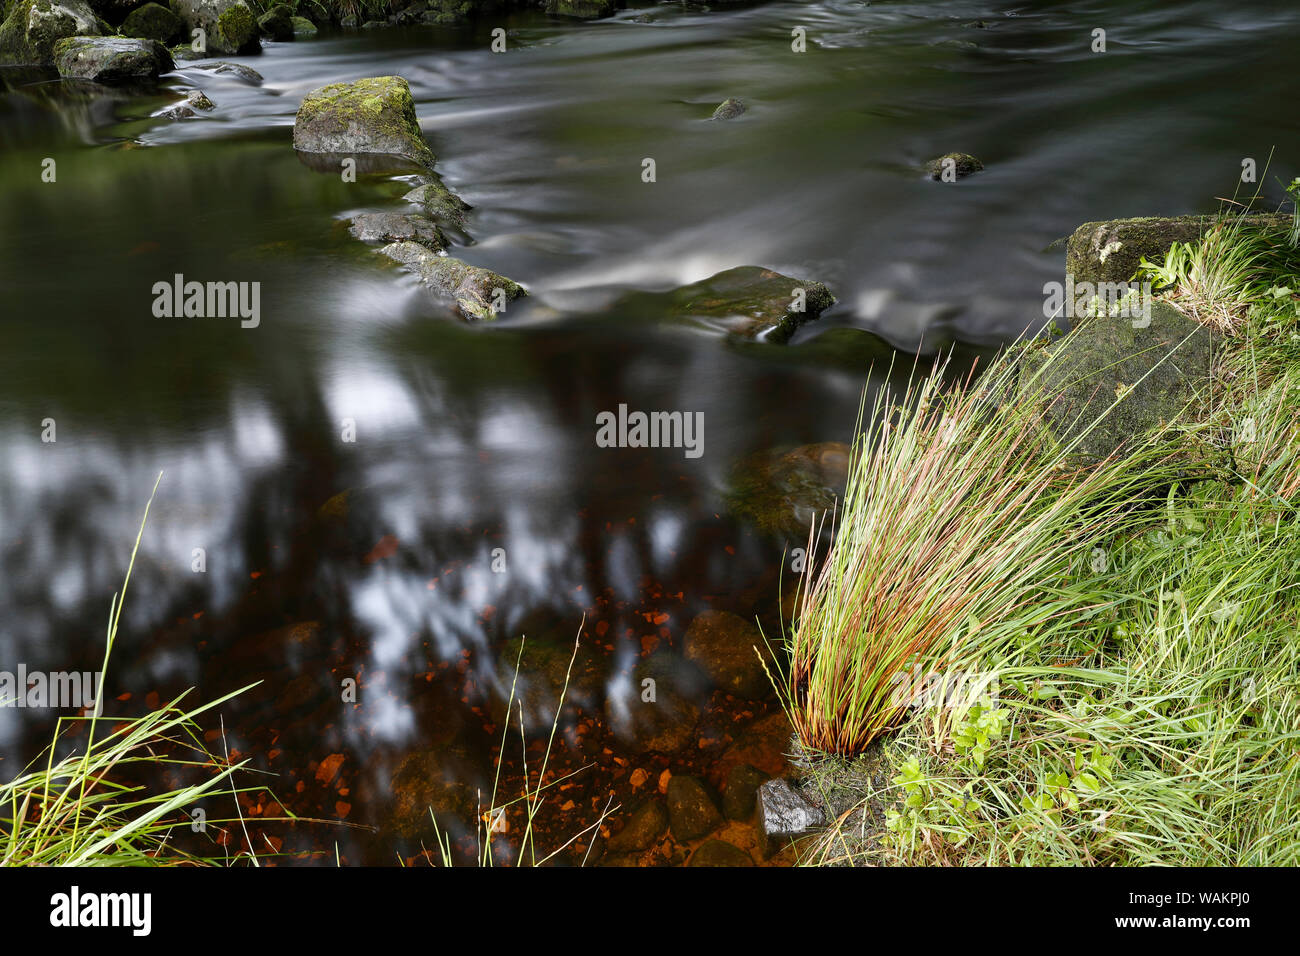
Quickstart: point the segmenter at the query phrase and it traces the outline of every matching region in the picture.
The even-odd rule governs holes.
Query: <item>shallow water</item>
[[[294,812],[380,825],[391,773],[409,751],[445,754],[466,783],[490,786],[495,729],[487,688],[509,680],[504,643],[519,631],[558,645],[582,631],[610,688],[648,649],[674,650],[695,613],[713,606],[774,623],[784,542],[729,516],[722,496],[738,460],[766,449],[850,438],[862,388],[895,361],[962,343],[960,361],[1042,325],[1042,284],[1061,275],[1063,252],[1046,248],[1087,219],[1207,211],[1233,187],[1243,157],[1276,156],[1265,195],[1297,173],[1293,7],[1216,10],[1210,3],[858,3],[841,0],[711,12],[668,5],[635,8],[594,24],[511,17],[509,53],[488,53],[489,27],[368,30],[267,47],[251,64],[266,77],[259,87],[181,65],[154,95],[88,88],[23,71],[0,71],[0,622],[0,668],[86,669],[98,663],[105,621],[156,473],[165,470],[132,582],[108,690],[125,714],[149,696],[193,686],[206,699],[262,677],[267,683],[224,711],[231,744],[280,776],[271,787]],[[342,221],[359,210],[393,208],[410,183],[373,177],[349,184],[299,163],[289,141],[301,96],[326,82],[389,73],[408,77],[441,175],[474,206],[462,257],[523,282],[532,294],[491,326],[466,326],[347,234]],[[647,292],[666,290],[744,264],[826,282],[840,301],[786,346],[735,342],[708,330],[657,321]],[[576,805],[547,823],[560,834],[610,795],[634,804],[633,770],[717,773],[733,738],[775,706],[741,704],[701,688],[703,745],[671,759],[628,756],[604,725],[598,686],[564,720],[558,766],[595,762]],[[704,412],[704,455],[596,448],[594,416],[619,406]],[[152,286],[179,273],[189,279],[261,282],[261,321],[154,318]],[[297,829],[288,847],[339,847],[346,861],[392,862],[419,849],[383,831]],[[0,773],[15,770],[50,727],[33,712],[0,709]],[[929,182],[919,164],[951,149],[979,155],[987,171],[954,185]],[[149,115],[198,85],[219,107],[199,120],[172,123]],[[749,111],[729,123],[707,122],[714,105],[739,95]],[[320,623],[310,641],[261,635],[305,620]],[[360,705],[338,704],[337,682],[359,677]],[[329,520],[316,510],[349,489],[347,516]],[[790,52],[793,25],[808,27],[808,52]],[[1089,52],[1093,28],[1108,30],[1108,53]],[[643,158],[656,159],[657,182],[641,182]],[[40,181],[44,158],[57,160],[57,182]],[[191,572],[193,548],[206,549],[206,573]],[[331,754],[344,756],[337,777],[319,769]],[[56,421],[57,442],[41,442],[43,419]]]

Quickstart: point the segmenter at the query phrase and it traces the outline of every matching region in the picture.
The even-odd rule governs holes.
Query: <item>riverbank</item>
[[[1300,807],[1300,650],[1296,569],[1300,569],[1300,446],[1295,408],[1300,392],[1299,259],[1289,216],[1261,222],[1229,212],[1139,270],[1137,278],[1154,280],[1158,302],[1215,334],[1214,362],[1176,398],[1183,406],[1154,417],[1101,464],[1086,463],[1061,490],[1045,494],[1037,520],[1090,481],[1097,487],[1066,507],[1060,547],[1030,542],[989,514],[963,526],[962,554],[1000,556],[987,579],[997,590],[995,617],[970,594],[953,594],[943,579],[927,579],[934,591],[883,598],[935,621],[933,608],[958,607],[939,630],[882,651],[867,622],[830,614],[824,599],[839,593],[859,562],[888,562],[893,583],[907,579],[920,556],[898,550],[900,537],[927,534],[923,526],[883,540],[838,537],[821,577],[811,577],[793,636],[797,667],[813,667],[811,680],[788,688],[793,709],[847,723],[868,720],[849,753],[812,760],[802,793],[828,814],[833,826],[804,845],[805,861],[822,864],[956,865],[1295,865]],[[818,657],[844,645],[872,655],[867,666],[885,692],[858,704],[872,683],[841,689],[843,706],[819,711]],[[1076,454],[1093,419],[1076,400],[1066,434],[1037,389],[1013,399],[1017,421],[1063,438]],[[857,498],[874,471],[862,464],[851,474],[841,528],[857,529],[879,501]],[[902,411],[895,442],[926,444],[940,418]],[[941,482],[923,490],[954,523],[978,505]],[[1113,415],[1128,401],[1160,401],[1169,394],[1141,397],[1130,384],[1102,389],[1101,417]],[[1102,315],[1083,320],[1058,349],[1066,354],[1089,345],[1089,324],[1142,324]],[[1151,367],[1180,360],[1191,333],[1160,349],[1131,349]],[[1001,496],[1018,501],[1034,494],[1023,471],[998,476]],[[1032,456],[1043,467],[1058,469],[1060,445],[1049,442]],[[960,394],[934,400],[966,415]],[[984,461],[967,452],[952,474]],[[897,481],[921,480],[916,470]]]

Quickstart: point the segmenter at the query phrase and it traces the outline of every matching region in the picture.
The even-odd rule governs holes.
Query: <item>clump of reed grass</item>
[[[833,544],[823,563],[808,562],[789,646],[793,663],[782,694],[802,745],[811,751],[842,755],[858,754],[907,715],[906,675],[918,668],[924,673],[967,662],[1013,638],[1027,621],[1047,621],[1075,610],[1059,593],[1067,569],[1100,537],[1115,532],[1150,487],[1150,476],[1169,471],[1158,445],[1148,445],[1090,468],[1073,461],[1073,451],[1088,429],[1063,446],[1046,427],[1043,370],[1023,383],[1013,362],[1002,359],[981,378],[943,392],[943,367],[898,395],[883,388],[865,411]]]
[[[1113,463],[1136,478],[1120,497],[1146,494],[1146,508],[1114,511],[1107,490],[1064,526],[1095,526],[1093,559],[1055,564],[1050,586],[1033,595],[1015,573],[996,628],[975,628],[964,646],[976,655],[995,692],[975,700],[937,701],[904,722],[876,756],[889,782],[883,789],[869,784],[859,807],[842,815],[812,850],[811,862],[958,865],[1294,865],[1300,861],[1300,548],[1300,437],[1295,410],[1300,391],[1300,277],[1289,236],[1247,228],[1239,212],[1230,210],[1185,252],[1167,259],[1166,298],[1224,334],[1210,408],[1156,437],[1196,471],[1176,476],[1132,458]],[[891,661],[873,642],[839,639],[833,629],[807,638],[859,656],[868,677]],[[906,512],[907,529],[889,529],[883,513],[874,522],[889,543],[934,526],[932,517]],[[948,589],[966,582],[928,575],[933,560],[909,565],[942,594],[932,602],[952,604]],[[969,527],[981,546],[1001,554],[1013,530]],[[840,524],[854,527],[871,503],[851,497]],[[869,826],[863,807],[890,804],[884,827]],[[829,563],[853,580],[858,563],[832,554]],[[899,590],[876,586],[889,608],[900,606]],[[882,547],[859,533],[854,554]],[[997,474],[1001,456],[975,465]]]

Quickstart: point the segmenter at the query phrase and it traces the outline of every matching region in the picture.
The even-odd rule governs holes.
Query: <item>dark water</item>
[[[702,743],[672,758],[631,756],[606,725],[601,699],[648,650],[674,654],[693,615],[712,606],[775,624],[783,542],[729,516],[723,496],[737,461],[765,449],[850,439],[859,398],[894,353],[998,345],[1042,324],[1042,283],[1060,277],[1063,255],[1045,247],[1087,219],[1207,211],[1233,188],[1243,157],[1274,159],[1266,195],[1297,173],[1295,10],[1200,3],[862,3],[839,0],[711,12],[660,4],[587,25],[522,16],[510,20],[510,53],[488,53],[488,29],[394,28],[274,45],[250,63],[266,77],[260,87],[182,66],[153,95],[82,87],[16,70],[0,74],[0,669],[82,670],[98,663],[105,620],[156,473],[166,471],[142,545],[108,689],[119,714],[191,685],[204,700],[259,678],[266,683],[223,711],[230,744],[276,775],[269,788],[296,813],[382,826],[392,773],[410,753],[428,753],[469,785],[490,788],[496,736],[491,689],[509,681],[508,639],[520,633],[563,649],[582,625],[592,674],[562,721],[554,768],[591,767],[547,810],[547,833],[575,833],[609,797],[633,805],[665,769],[718,775],[733,741],[776,709],[700,689]],[[393,208],[410,183],[370,177],[351,184],[302,166],[289,144],[301,96],[325,82],[391,73],[408,77],[443,177],[474,206],[464,258],[524,282],[532,295],[491,326],[465,326],[345,232],[341,222],[359,210]],[[826,282],[840,301],[787,346],[737,343],[702,329],[654,321],[629,293],[661,291],[748,263]],[[596,448],[594,416],[618,407],[704,412],[704,455]],[[261,321],[154,318],[152,286],[173,277],[261,282]],[[345,862],[393,862],[420,847],[385,830],[267,826],[291,850],[338,848]],[[50,730],[40,714],[0,709],[0,773],[10,775]],[[979,155],[987,171],[955,185],[933,184],[916,171],[924,160],[954,149]],[[197,85],[219,106],[211,116],[177,124],[149,115]],[[734,94],[750,107],[737,121],[707,123],[714,105]],[[339,702],[340,680],[360,681],[359,704]],[[791,27],[807,27],[808,52],[790,52]],[[1094,28],[1107,29],[1107,53],[1089,51]],[[656,159],[657,183],[640,181],[644,157]],[[43,159],[57,161],[57,182],[41,182]],[[191,571],[193,549],[206,549],[206,573]],[[41,442],[43,419],[56,421],[57,442]],[[347,490],[346,509],[317,510]]]

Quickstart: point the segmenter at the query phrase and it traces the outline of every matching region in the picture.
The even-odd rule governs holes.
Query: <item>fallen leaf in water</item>
[[[630,785],[635,789],[641,787],[647,782],[649,775],[643,768],[637,768],[631,775],[629,779]]]
[[[658,781],[658,788],[660,792],[666,794],[669,782],[671,780],[672,774],[670,770],[666,769],[661,774]]]
[[[382,537],[374,547],[363,559],[364,564],[370,564],[389,557],[396,553],[400,542],[396,536],[390,534]]]
[[[344,755],[340,753],[336,753],[328,756],[321,762],[316,771],[316,780],[323,783],[329,783],[335,777],[344,761]]]

